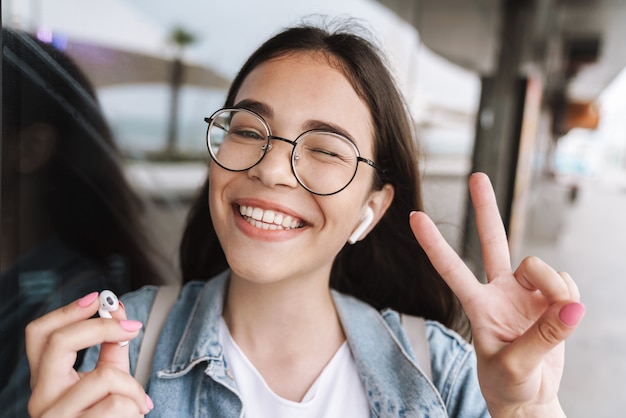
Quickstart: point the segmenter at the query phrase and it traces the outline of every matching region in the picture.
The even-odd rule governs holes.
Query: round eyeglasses
[[[272,139],[292,144],[291,161],[292,171],[299,184],[308,191],[317,195],[333,195],[345,189],[355,177],[359,162],[363,162],[376,169],[380,170],[374,162],[361,156],[357,147],[350,139],[338,133],[321,130],[310,130],[302,133],[294,141],[272,135],[269,126],[261,116],[251,110],[240,108],[223,108],[204,120],[208,123],[206,141],[212,160],[224,169],[235,172],[245,171],[257,165],[272,148]]]

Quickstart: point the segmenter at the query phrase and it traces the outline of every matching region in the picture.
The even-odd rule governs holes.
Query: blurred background
[[[124,156],[125,171],[129,180],[151,204],[150,224],[175,266],[178,242],[188,203],[206,174],[205,118],[222,105],[226,90],[237,69],[260,42],[283,27],[317,15],[351,17],[366,25],[386,54],[412,112],[422,148],[426,207],[448,240],[481,279],[480,250],[466,185],[469,173],[482,170],[491,176],[508,233],[514,264],[529,254],[539,255],[559,270],[568,271],[578,283],[588,310],[585,320],[567,345],[567,363],[561,390],[561,400],[569,417],[620,417],[626,409],[626,360],[626,307],[621,298],[626,292],[626,94],[626,2],[619,0],[324,0],[301,2],[282,0],[224,2],[187,0],[2,0],[2,24],[27,31],[71,55],[95,84],[99,99]]]

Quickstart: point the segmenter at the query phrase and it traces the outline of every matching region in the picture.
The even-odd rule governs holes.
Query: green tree
[[[174,156],[177,151],[178,137],[178,113],[180,89],[183,83],[184,77],[183,53],[188,46],[196,42],[196,36],[178,25],[171,30],[169,37],[169,42],[173,44],[176,49],[171,68],[169,81],[170,89],[170,94],[169,113],[166,148],[165,153],[170,156]]]

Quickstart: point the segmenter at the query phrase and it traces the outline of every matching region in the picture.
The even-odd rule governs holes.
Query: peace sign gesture
[[[482,392],[492,416],[564,416],[558,400],[557,394],[563,370],[564,356],[563,342],[575,328],[584,314],[584,307],[579,302],[580,296],[576,285],[568,274],[556,271],[536,257],[526,258],[514,272],[512,268],[506,235],[497,206],[495,196],[488,178],[484,173],[474,173],[469,180],[470,192],[475,211],[488,284],[481,284],[441,235],[432,221],[423,213],[415,212],[409,217],[412,231],[434,266],[459,299],[470,320],[478,364],[478,375]]]

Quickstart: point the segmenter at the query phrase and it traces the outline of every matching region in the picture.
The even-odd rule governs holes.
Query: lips
[[[284,213],[272,210],[265,210],[259,207],[245,206],[239,206],[239,212],[246,221],[257,228],[268,230],[285,230],[301,228],[304,226],[304,222],[301,220]]]

